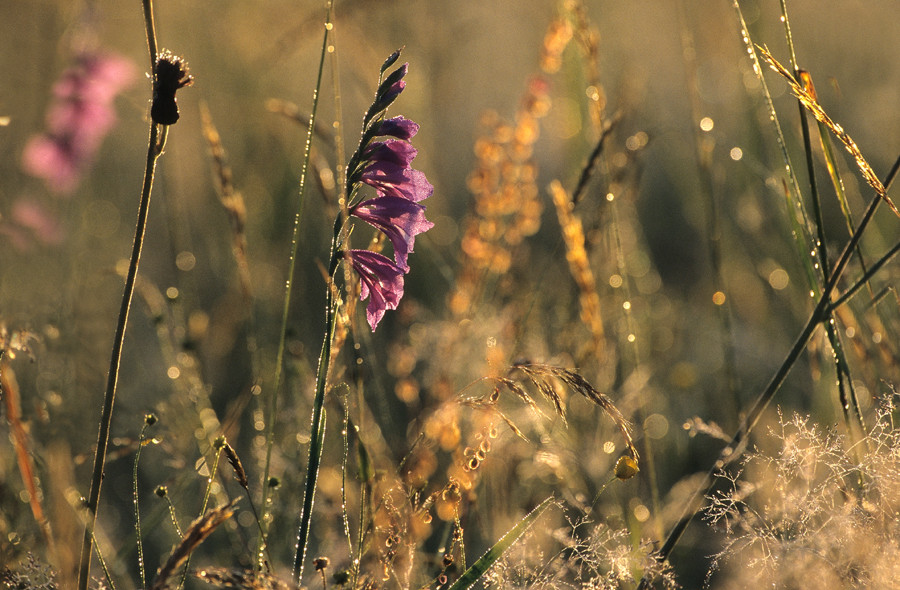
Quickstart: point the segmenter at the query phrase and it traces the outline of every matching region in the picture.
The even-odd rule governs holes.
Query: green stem
[[[262,487],[262,507],[261,530],[256,549],[255,569],[259,571],[262,567],[265,546],[267,541],[269,518],[269,483],[274,438],[275,420],[277,413],[277,397],[282,377],[284,353],[290,302],[300,237],[300,227],[305,199],[308,172],[311,153],[311,144],[315,126],[318,102],[323,76],[325,56],[327,52],[330,28],[332,2],[329,1],[326,11],[326,23],[311,111],[309,121],[300,180],[298,209],[294,219],[291,254],[282,313],[282,318],[275,370],[275,381],[269,396],[266,420],[266,456]]]
[[[324,402],[336,316],[335,303],[331,284],[327,285],[326,330],[318,363],[316,387],[311,423],[308,465],[305,477],[304,494],[297,540],[297,545],[293,569],[295,581],[299,584],[302,578],[317,480],[324,445],[325,421],[325,413]],[[334,246],[337,240],[337,232],[333,246],[332,261],[329,276],[333,277],[336,262],[339,258],[334,251]]]
[[[829,264],[827,252],[825,229],[820,196],[816,179],[813,158],[811,136],[805,108],[802,101],[798,100],[801,128],[815,222],[816,236],[815,249],[823,275],[823,282],[827,282]],[[848,429],[853,428],[849,411],[852,405],[855,416],[863,431],[866,431],[865,424],[852,381],[849,367],[844,354],[839,335],[830,316],[828,321],[824,322],[828,339],[832,349],[838,384],[841,410]],[[796,80],[802,80],[801,72],[796,57],[785,0],[780,0],[781,10],[793,73]],[[810,288],[817,290],[818,284],[814,281]],[[849,388],[850,397],[846,396]]]
[[[828,308],[828,312],[832,313],[838,308],[844,304],[851,298],[864,286],[869,285],[869,281],[873,278],[876,273],[900,251],[900,242],[898,242],[883,256],[874,264],[866,270],[862,277],[845,292],[832,302]]]
[[[149,210],[150,199],[156,164],[161,152],[159,148],[160,127],[151,120],[145,170],[131,257],[124,288],[113,344],[94,460],[89,497],[86,506],[87,511],[79,569],[78,590],[87,590],[90,577],[90,569],[97,510],[99,503],[119,370],[126,327],[137,275]],[[151,63],[155,73],[156,51],[155,27],[153,23],[152,0],[142,0]]]
[[[133,498],[138,559],[140,578],[142,587],[146,587],[145,563],[143,549],[139,502],[138,472],[139,464],[142,448],[144,444],[146,431],[150,424],[146,419],[139,436],[138,447],[136,451],[133,470]]]

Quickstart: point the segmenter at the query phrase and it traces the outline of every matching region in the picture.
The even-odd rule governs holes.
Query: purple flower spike
[[[434,224],[425,218],[425,207],[418,202],[431,196],[434,189],[423,173],[410,167],[418,151],[407,141],[418,133],[419,125],[401,116],[384,120],[384,112],[405,87],[404,78],[408,70],[408,64],[404,64],[385,77],[379,86],[373,103],[367,111],[363,121],[363,134],[359,147],[350,159],[348,166],[347,192],[354,200],[363,184],[373,187],[377,196],[359,201],[350,208],[350,214],[368,223],[390,239],[394,253],[394,261],[384,255],[366,250],[349,250],[346,255],[353,269],[360,276],[360,295],[363,300],[368,297],[367,320],[373,332],[388,309],[396,309],[403,295],[405,273],[409,272],[408,256],[413,252],[416,236],[432,228]],[[382,76],[400,55],[398,51],[388,59],[382,69]],[[388,139],[374,141],[379,137]]]
[[[403,271],[391,260],[383,255],[366,250],[353,249],[348,252],[352,266],[360,278],[360,301],[370,297],[367,307],[367,320],[373,333],[387,309],[396,309],[403,295],[404,285]]]
[[[392,196],[382,196],[360,203],[351,210],[351,214],[365,221],[380,230],[390,239],[393,246],[395,260],[398,267],[405,272],[409,271],[408,256],[413,250],[416,235],[429,230],[434,224],[425,218],[425,207],[419,204],[404,198]]]
[[[363,182],[373,187],[382,195],[391,195],[407,199],[414,202],[418,202],[431,196],[433,192],[433,187],[427,180],[424,173],[410,168],[403,168],[391,162],[380,162],[376,161],[367,166],[360,179]]]
[[[401,116],[398,116],[382,121],[377,135],[388,136],[392,136],[404,140],[408,140],[415,136],[419,128],[418,124]]]

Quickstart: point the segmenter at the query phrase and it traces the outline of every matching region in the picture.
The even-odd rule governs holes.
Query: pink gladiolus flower
[[[62,227],[56,215],[37,201],[27,198],[19,198],[13,204],[8,218],[0,218],[0,235],[5,235],[16,248],[21,251],[28,251],[37,243],[48,245],[56,245],[62,242],[64,235]]]
[[[381,254],[365,250],[350,250],[348,254],[352,266],[360,278],[360,299],[370,298],[367,308],[367,320],[373,332],[388,309],[395,309],[403,295],[403,275],[409,271],[408,258],[414,247],[415,236],[432,228],[433,224],[425,218],[425,207],[419,203],[432,195],[434,189],[423,173],[410,167],[418,151],[407,141],[418,133],[419,126],[414,122],[401,116],[384,120],[384,112],[404,89],[408,64],[404,64],[385,77],[377,90],[375,99],[364,117],[364,131],[359,147],[350,159],[347,189],[348,195],[355,196],[362,185],[374,187],[377,196],[359,202],[350,208],[350,214],[368,223],[386,235],[393,245],[394,261]],[[382,75],[396,61],[399,51],[387,59],[381,71]]]
[[[360,180],[376,189],[379,194],[396,196],[416,202],[426,199],[433,194],[433,187],[422,172],[408,167],[402,167],[391,161],[374,161],[367,166],[361,176]]]

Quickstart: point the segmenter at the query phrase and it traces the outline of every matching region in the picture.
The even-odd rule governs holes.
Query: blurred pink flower
[[[62,195],[71,194],[77,186],[82,174],[91,164],[104,137],[115,122],[114,97],[135,80],[137,70],[131,61],[115,55],[85,52],[76,57],[76,64],[64,72],[53,88],[54,98],[46,116],[46,132],[30,139],[23,152],[23,168],[32,175],[43,179],[52,192]]]
[[[53,212],[37,201],[29,198],[19,198],[13,205],[8,218],[0,219],[0,234],[6,235],[15,247],[22,252],[29,249],[37,242],[48,245],[56,245],[62,242],[64,235],[62,227],[57,217]]]

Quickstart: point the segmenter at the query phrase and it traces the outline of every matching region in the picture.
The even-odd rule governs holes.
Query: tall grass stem
[[[297,544],[293,568],[294,579],[299,584],[302,577],[318,475],[324,443],[325,419],[324,397],[327,384],[328,370],[331,353],[331,345],[334,332],[336,311],[330,284],[328,290],[328,302],[326,308],[326,331],[318,363],[316,389],[313,405],[313,412],[311,421],[309,457],[305,478],[304,493],[297,539]],[[333,252],[329,277],[333,276],[336,256]]]
[[[333,2],[328,0],[322,46],[308,127],[300,180],[297,211],[295,215],[288,275],[286,282],[279,341],[276,355],[275,380],[270,393],[266,422],[266,455],[262,487],[263,493],[261,505],[262,515],[261,521],[262,527],[256,550],[255,568],[258,572],[262,566],[264,548],[267,542],[269,515],[269,488],[268,483],[270,475],[272,452],[274,445],[274,432],[277,409],[277,397],[282,377],[288,318],[292,289],[300,238],[300,228],[303,212],[311,152],[312,138],[314,133],[325,60],[331,28],[331,14]]]
[[[151,120],[145,169],[130,263],[127,272],[111,355],[93,467],[89,497],[86,506],[87,510],[79,569],[78,590],[87,590],[90,577],[90,565],[93,547],[93,536],[103,477],[122,351],[129,312],[135,286],[149,210],[150,199],[157,160],[162,153],[160,139],[166,135],[160,133],[160,126]],[[155,74],[157,49],[152,0],[142,0],[143,11],[152,73]]]

